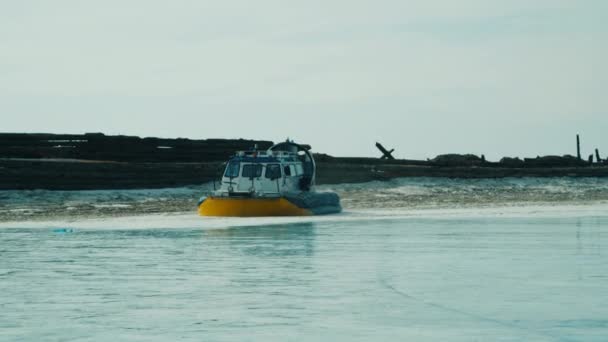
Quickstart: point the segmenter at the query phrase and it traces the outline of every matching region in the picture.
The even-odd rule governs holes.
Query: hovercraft
[[[209,196],[203,196],[198,202],[198,213],[202,216],[225,216],[244,217],[267,216],[304,216],[329,214],[341,212],[340,200],[337,194],[330,192],[315,192],[316,165],[309,146],[297,144],[288,140],[270,147],[267,151],[258,151],[256,147],[250,151],[238,151],[227,163],[222,178],[220,188],[216,190]]]

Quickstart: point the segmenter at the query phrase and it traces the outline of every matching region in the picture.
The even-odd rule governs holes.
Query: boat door
[[[296,168],[294,164],[287,164],[283,166],[283,176],[282,180],[281,187],[290,192],[298,192],[298,180],[297,175]]]
[[[282,179],[281,164],[277,163],[269,163],[265,165],[262,177],[260,179],[260,188],[255,190],[261,191],[265,193],[280,193],[281,191]]]

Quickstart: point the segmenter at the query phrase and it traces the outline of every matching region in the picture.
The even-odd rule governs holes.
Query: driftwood
[[[580,161],[581,160],[580,145],[580,138],[578,134],[576,135],[577,151],[577,157]]]
[[[392,160],[396,159],[392,156],[392,152],[394,152],[394,148],[389,151],[386,150],[380,143],[376,142],[376,146],[383,154],[383,156],[379,159],[387,159]]]

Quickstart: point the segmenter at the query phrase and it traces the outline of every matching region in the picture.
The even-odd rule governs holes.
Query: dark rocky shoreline
[[[176,187],[206,183],[218,178],[221,173],[223,163],[237,150],[251,149],[256,144],[260,150],[268,148],[273,143],[268,141],[211,139],[204,140],[144,138],[119,136],[106,136],[100,133],[80,135],[23,134],[0,134],[0,189],[40,189],[63,190],[155,188]],[[444,155],[431,160],[392,160],[369,158],[341,158],[317,154],[318,175],[317,184],[354,183],[405,177],[492,178],[515,177],[608,177],[608,167],[606,163],[590,163],[571,156],[551,156],[526,159],[504,158],[499,162],[487,162],[484,158],[471,155]]]

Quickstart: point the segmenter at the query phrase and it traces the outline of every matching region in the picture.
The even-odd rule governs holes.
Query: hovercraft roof
[[[273,157],[261,157],[241,156],[234,156],[236,157],[232,157],[229,161],[248,162],[265,163],[280,162],[279,158]]]
[[[235,154],[229,161],[252,162],[260,163],[283,162],[293,162],[298,161],[297,155],[294,153],[283,151],[258,151],[255,150],[251,151],[240,151]]]
[[[283,142],[276,144],[269,148],[269,150],[274,151],[281,151],[292,152],[296,153],[299,151],[308,151],[312,148],[311,147],[310,145],[303,144],[299,144],[289,141],[285,141],[287,142]]]

